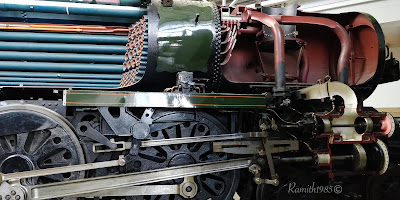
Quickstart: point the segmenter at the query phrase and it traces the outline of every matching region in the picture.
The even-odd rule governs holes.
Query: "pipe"
[[[73,72],[96,73],[123,73],[123,67],[121,63],[121,65],[99,64],[89,64],[67,63],[60,63],[38,62],[28,62],[6,61],[0,61],[0,70],[5,71],[7,70],[12,71],[34,71],[67,72]]]
[[[142,70],[146,70],[146,66],[139,66],[139,70],[142,71]]]
[[[16,77],[37,78],[54,78],[65,79],[69,78],[74,79],[94,79],[113,80],[117,80],[121,79],[121,74],[90,74],[70,73],[64,73],[44,72],[25,72],[5,71],[0,71],[0,76],[3,77]]]
[[[309,70],[309,65],[308,50],[307,52],[306,47],[303,47],[302,52],[302,67],[301,71],[300,78],[299,82],[303,83],[307,81]]]
[[[141,2],[140,0],[120,0],[119,3],[120,6],[140,6]],[[44,0],[47,1],[53,1],[66,2],[83,3],[88,3],[92,4],[93,2],[93,0]],[[100,4],[111,4],[111,5],[117,1],[114,0],[96,0],[95,3]]]
[[[90,63],[102,63],[121,64],[124,62],[125,56],[123,55],[112,55],[90,54],[82,54],[62,53],[58,53],[36,52],[27,52],[5,51],[0,51],[0,60],[5,61],[34,61],[55,62]]]
[[[261,30],[260,28],[248,26],[248,27],[245,28],[247,29],[239,29],[238,31],[239,33],[248,34],[256,34]]]
[[[277,16],[272,16],[275,20],[281,23],[286,24],[308,24],[319,25],[323,26],[328,27],[336,34],[339,39],[341,43],[341,52],[339,56],[337,67],[338,81],[343,83],[348,84],[348,77],[350,61],[351,45],[351,41],[349,36],[346,30],[337,22],[330,19],[320,17],[300,16],[281,16],[275,15]]]
[[[78,34],[52,33],[46,33],[24,32],[0,32],[0,41],[10,41],[33,42],[44,42],[67,43],[72,43],[95,44],[114,44],[125,45],[128,41],[128,36],[104,35],[100,35]]]
[[[247,21],[249,19],[258,21],[266,25],[270,28],[273,35],[274,41],[274,62],[275,74],[276,78],[274,92],[284,93],[285,91],[286,83],[285,58],[284,35],[282,30],[279,24],[275,19],[268,15],[263,13],[248,10],[242,14],[243,18]]]
[[[99,84],[97,83],[104,84],[118,84],[120,83],[120,79],[115,80],[111,80],[91,79],[70,79],[50,78],[39,78],[41,79],[35,78],[34,78],[14,77],[0,77],[0,81],[5,82],[39,82],[58,83],[94,83]]]
[[[0,0],[0,10],[5,11],[14,11],[35,12],[54,13],[58,13],[70,15],[76,14],[77,15],[87,15],[100,16],[111,17],[134,18],[139,18],[146,14],[148,10],[141,8],[136,7],[120,6],[105,5],[93,4],[80,4],[65,2],[52,2],[36,0],[25,0],[21,1],[11,0]]]
[[[4,42],[0,41],[0,51],[30,51],[53,52],[77,53],[87,53],[110,54],[125,54],[126,50],[125,46],[109,45],[105,45],[83,44],[75,44],[53,43],[38,43],[16,42]]]
[[[117,84],[93,84],[73,83],[52,83],[28,82],[0,82],[0,86],[6,86],[13,87],[11,86],[19,87],[28,86],[33,87],[31,86],[40,87],[53,87],[68,88],[72,87],[87,88],[94,88],[98,87],[107,88],[117,88],[121,85]]]

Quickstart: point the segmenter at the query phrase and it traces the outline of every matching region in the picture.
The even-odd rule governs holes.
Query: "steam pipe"
[[[126,50],[125,46],[121,45],[120,46],[116,45],[105,45],[83,44],[75,44],[53,43],[39,43],[17,42],[4,42],[0,41],[0,51],[30,51],[53,52],[77,53],[87,53],[110,54],[125,54]]]
[[[351,43],[350,38],[347,32],[340,24],[335,21],[325,18],[320,17],[300,16],[281,16],[277,15],[272,17],[280,23],[287,24],[311,24],[324,26],[328,27],[336,34],[339,39],[341,43],[341,52],[339,56],[337,68],[338,77],[338,81],[343,83],[348,84],[348,77],[350,61],[349,62],[351,50]]]
[[[248,10],[242,15],[245,20],[249,19],[258,21],[268,26],[271,30],[273,35],[274,41],[274,65],[276,78],[274,92],[285,93],[286,82],[285,59],[284,35],[279,23],[275,19],[268,15],[263,13]]]
[[[55,72],[53,71],[62,72],[72,72],[95,73],[123,73],[123,67],[121,63],[121,65],[101,64],[89,64],[67,63],[61,63],[39,62],[29,62],[7,61],[0,61],[0,70],[4,71],[8,70],[9,71],[46,71]]]
[[[125,45],[128,41],[128,36],[106,35],[100,35],[78,34],[52,33],[46,33],[24,32],[0,32],[0,41],[10,41],[33,42],[44,42],[67,43],[72,43],[95,44],[116,44]]]
[[[60,62],[93,63],[91,62],[100,63],[104,63],[121,64],[124,62],[125,56],[123,55],[119,55],[85,54],[61,53],[34,52],[28,52],[6,51],[0,51],[0,60],[5,61],[35,61],[56,62]]]
[[[120,6],[105,5],[93,4],[80,4],[65,2],[54,2],[35,0],[25,0],[21,1],[11,0],[0,0],[0,10],[5,11],[19,11],[32,12],[32,11],[48,13],[74,14],[79,15],[86,15],[101,16],[112,17],[135,18],[139,18],[146,14],[148,10],[136,7]]]
[[[43,72],[24,72],[4,71],[0,71],[0,76],[3,77],[16,77],[37,78],[55,78],[64,79],[68,78],[75,79],[93,79],[114,80],[112,79],[117,80],[121,79],[121,75],[119,74],[90,74],[70,73],[63,73]]]
[[[307,47],[303,47],[302,52],[302,68],[300,76],[300,80],[298,81],[302,82],[306,82],[308,77],[309,69],[309,63],[308,52],[306,48]]]

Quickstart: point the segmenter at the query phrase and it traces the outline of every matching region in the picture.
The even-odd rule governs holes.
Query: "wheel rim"
[[[1,133],[0,138],[0,170],[4,173],[8,173],[20,171],[24,171],[57,167],[82,164],[85,162],[84,155],[79,142],[73,131],[70,124],[60,115],[48,109],[39,106],[26,104],[18,104],[0,107],[0,115],[8,115],[17,113],[26,116],[41,118],[46,118],[50,122],[55,124],[54,127],[38,130],[13,133]],[[73,172],[71,173],[57,174],[53,175],[38,177],[26,180],[26,184],[39,184],[83,178],[85,172]],[[2,124],[3,130],[7,130],[7,125]],[[8,126],[13,126],[13,124],[8,124]],[[23,117],[21,120],[25,120]],[[21,124],[25,123],[22,121]]]

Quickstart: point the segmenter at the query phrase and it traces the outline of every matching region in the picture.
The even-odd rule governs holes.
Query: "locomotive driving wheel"
[[[216,161],[220,161],[228,159],[229,155],[222,153],[214,153],[212,150],[212,144],[208,142],[197,143],[173,145],[147,148],[141,148],[137,157],[131,163],[126,166],[132,166],[131,171],[145,171],[155,169]],[[200,112],[170,112],[156,112],[153,116],[153,124],[152,131],[146,139],[156,140],[161,139],[166,139],[224,134],[228,132],[224,126],[216,119],[210,115]],[[219,200],[232,199],[237,187],[239,179],[239,171],[235,170],[196,176],[194,179],[198,187],[198,191],[196,195],[193,199],[203,200],[208,199]],[[154,196],[132,197],[135,199],[185,199],[178,195],[165,195],[163,196]],[[175,180],[167,181],[157,184],[178,184],[182,183],[183,179],[177,179]]]
[[[9,173],[34,170],[72,165],[85,164],[84,155],[79,142],[73,131],[70,124],[61,115],[46,108],[40,106],[25,104],[14,104],[0,107],[0,169],[1,173]],[[73,172],[69,173],[58,174],[36,177],[38,178],[24,180],[26,184],[41,184],[83,178],[85,172]]]

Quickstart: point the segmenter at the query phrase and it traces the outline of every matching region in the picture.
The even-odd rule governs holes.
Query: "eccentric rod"
[[[41,0],[25,0],[21,1],[11,0],[0,0],[0,10],[5,11],[21,11],[30,12],[37,11],[35,12],[54,13],[84,15],[104,16],[109,17],[136,18],[141,17],[147,13],[146,9],[136,7],[120,6],[105,5],[93,4],[80,4],[65,2],[39,1]]]

